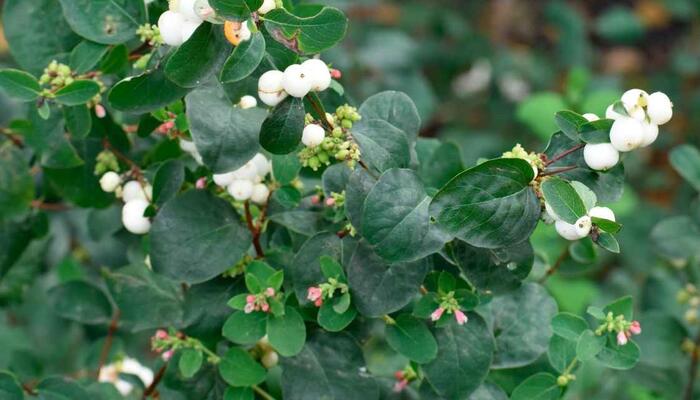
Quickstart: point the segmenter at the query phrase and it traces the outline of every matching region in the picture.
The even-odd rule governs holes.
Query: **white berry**
[[[613,124],[610,131],[610,140],[613,147],[617,150],[623,152],[628,152],[640,146],[644,138],[644,135],[642,123],[635,119],[628,117],[618,118]]]
[[[151,225],[150,220],[143,215],[150,204],[145,200],[137,198],[129,201],[125,204],[122,210],[122,222],[125,228],[130,232],[136,234],[144,234],[149,232]]]
[[[308,94],[312,87],[312,81],[311,77],[301,65],[297,64],[294,64],[287,67],[284,72],[282,81],[282,85],[285,91],[290,95],[297,98],[302,98]]]
[[[199,16],[195,11],[195,6],[196,0],[179,0],[178,11],[187,19],[202,22]]]
[[[185,19],[182,26],[182,39],[183,43],[187,41],[193,34],[201,24],[201,20],[193,20]]]
[[[104,174],[100,179],[99,183],[103,191],[110,193],[114,192],[121,183],[121,178],[116,172],[110,171]]]
[[[287,97],[287,95],[282,84],[284,73],[277,70],[270,70],[261,75],[258,82],[258,95],[262,102],[269,106],[274,107]]]
[[[251,201],[259,205],[264,205],[267,201],[269,195],[269,191],[268,186],[262,183],[258,183],[253,186],[252,193],[250,197]]]
[[[572,241],[581,239],[580,235],[577,232],[576,227],[572,224],[567,223],[561,220],[557,220],[555,223],[555,228],[558,234],[565,239]]]
[[[592,226],[592,222],[590,217],[586,215],[579,218],[574,225],[577,234],[582,238],[589,234]]]
[[[216,185],[220,186],[221,187],[226,187],[230,185],[236,178],[235,170],[231,172],[220,174],[213,174],[213,179]]]
[[[257,101],[254,96],[246,95],[241,98],[239,102],[239,106],[243,109],[246,109],[253,108],[257,106]]]
[[[245,164],[234,172],[235,179],[246,180],[254,180],[258,175],[258,171],[256,165],[250,160]]]
[[[612,104],[607,107],[605,115],[606,119],[610,119],[617,120],[618,118],[622,118],[626,116],[625,115],[618,113],[614,110],[614,105]]]
[[[589,168],[596,170],[607,170],[615,166],[619,161],[619,152],[609,143],[589,144],[591,143],[585,145],[583,153],[584,155],[584,159]]]
[[[239,201],[243,201],[247,200],[251,197],[253,190],[253,185],[252,181],[248,180],[241,179],[237,179],[232,182],[228,187],[228,192],[235,200]]]
[[[264,354],[264,355],[261,360],[261,361],[264,367],[269,369],[274,367],[278,364],[279,358],[277,352],[273,351],[269,351]]]
[[[180,46],[183,42],[182,31],[182,27],[184,23],[184,17],[180,13],[172,11],[166,11],[160,15],[158,22],[159,31],[164,43],[170,46]]]
[[[269,160],[261,153],[257,153],[250,161],[255,165],[257,172],[258,176],[263,177],[267,175],[271,171],[271,166]]]
[[[259,14],[263,15],[276,8],[276,1],[274,0],[264,0],[264,1],[261,7],[257,10]]]
[[[139,181],[133,180],[126,183],[123,187],[122,194],[122,198],[124,202],[129,202],[136,199],[140,199],[146,201],[147,199],[146,193]]]
[[[658,136],[659,130],[658,125],[650,123],[643,122],[643,139],[639,147],[645,147],[650,145],[655,142]]]
[[[331,76],[330,71],[326,63],[318,59],[309,59],[301,64],[311,79],[311,90],[318,92],[326,90],[331,85]]]
[[[649,95],[647,103],[647,112],[650,120],[653,124],[662,125],[668,122],[672,118],[673,112],[673,105],[668,96],[661,92],[656,92]]]
[[[612,221],[616,221],[614,213],[610,208],[606,207],[603,207],[597,206],[592,208],[589,212],[589,216],[608,220]]]
[[[310,147],[315,147],[321,144],[325,137],[325,130],[320,125],[314,124],[309,124],[304,128],[302,138],[302,142],[305,146]]]
[[[590,122],[599,120],[600,119],[596,114],[592,113],[586,113],[582,115],[584,118]]]
[[[241,25],[241,30],[240,28],[239,35],[240,41],[245,41],[250,40],[251,36],[252,38],[252,33],[249,27],[248,22],[249,21],[244,21]]]
[[[639,89],[630,89],[625,92],[621,97],[622,102],[628,110],[632,109],[637,106],[645,106],[647,103],[648,93],[643,90]]]

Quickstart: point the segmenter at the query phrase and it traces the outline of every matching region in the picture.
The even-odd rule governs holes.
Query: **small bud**
[[[408,384],[408,381],[404,379],[395,383],[393,388],[394,392],[398,392],[396,393],[403,391]]]
[[[249,303],[254,303],[255,301],[255,296],[251,294],[246,296],[246,302]]]
[[[207,184],[207,178],[205,177],[200,177],[196,182],[195,187],[198,189],[205,189]]]
[[[250,303],[250,302],[246,304],[244,308],[244,312],[247,314],[252,313],[254,310],[255,312],[255,307],[254,303]]]
[[[261,362],[265,367],[269,369],[274,367],[278,364],[279,360],[279,357],[276,351],[269,351],[264,354],[264,355],[261,360]]]
[[[430,317],[432,321],[438,321],[441,317],[445,310],[444,308],[440,307],[439,307],[435,310],[434,310]]]
[[[100,104],[98,104],[94,106],[95,111],[95,115],[99,118],[101,119],[105,117],[106,116],[106,112],[105,107]]]
[[[322,290],[318,287],[309,287],[307,291],[307,299],[313,302],[315,302],[318,300],[322,298]]]
[[[639,335],[642,332],[640,323],[637,321],[632,321],[631,325],[629,330],[631,334],[635,335]]]
[[[568,377],[564,375],[560,375],[557,379],[557,385],[561,387],[564,387],[568,385],[569,381]]]
[[[467,316],[460,310],[455,310],[454,314],[456,320],[459,325],[464,325],[468,320]]]
[[[330,69],[331,76],[332,78],[337,80],[342,78],[342,73],[340,70],[333,68]]]
[[[617,344],[621,346],[626,345],[628,341],[628,338],[624,331],[623,333],[622,331],[617,333]]]
[[[169,335],[168,334],[165,330],[161,329],[158,329],[155,334],[155,338],[161,340],[167,339]]]
[[[163,360],[163,361],[167,362],[171,359],[174,354],[174,350],[171,349],[163,353],[161,356]]]
[[[263,303],[260,308],[264,312],[268,312],[270,307],[268,303]]]
[[[334,198],[330,197],[325,200],[325,205],[329,207],[333,207],[334,206],[336,202]]]
[[[394,376],[396,380],[400,380],[404,379],[404,372],[400,370],[394,373]]]
[[[271,287],[268,287],[265,292],[265,293],[267,297],[271,297],[275,295],[275,289]]]
[[[320,203],[320,197],[319,195],[315,195],[311,197],[311,203],[315,205],[321,204]]]

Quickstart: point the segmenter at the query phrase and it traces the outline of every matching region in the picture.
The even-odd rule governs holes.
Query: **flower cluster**
[[[341,294],[348,293],[349,289],[348,285],[334,278],[329,278],[327,282],[323,283],[316,287],[309,287],[307,290],[307,299],[312,302],[313,302],[316,307],[321,307],[325,299],[329,299],[333,298],[335,291],[339,290]]]
[[[544,169],[544,163],[540,155],[534,152],[528,152],[518,143],[509,151],[503,153],[501,158],[515,158],[522,159],[528,162],[531,166],[533,170],[534,175],[533,179],[537,178],[540,170]]]
[[[700,321],[699,317],[700,309],[700,294],[694,284],[687,284],[684,288],[679,291],[677,295],[677,301],[681,304],[687,304],[688,308],[684,315],[684,319],[690,324],[696,324]]]
[[[641,147],[649,146],[658,138],[659,126],[669,122],[673,114],[673,105],[667,95],[661,92],[657,92],[650,94],[640,89],[630,89],[623,94],[619,102],[611,105],[607,108],[605,117],[614,121],[610,130],[609,143],[588,143],[584,148],[584,160],[591,169],[598,170],[606,170],[615,166],[619,161],[620,157],[619,152],[628,152]],[[584,114],[584,117],[590,121],[595,121],[600,118],[594,114]]]
[[[409,365],[405,369],[394,372],[394,377],[396,381],[393,387],[393,391],[398,393],[404,390],[410,383],[418,378],[416,371]]]
[[[325,90],[330,86],[332,79],[330,70],[326,63],[319,59],[309,59],[300,64],[294,64],[287,67],[284,72],[277,70],[270,70],[261,75],[258,81],[258,96],[262,102],[269,106],[273,107],[280,103],[288,96],[302,98],[310,92],[320,92]]]
[[[167,331],[159,328],[151,338],[151,347],[153,351],[160,354],[163,361],[168,362],[178,350],[189,348],[200,351],[206,354],[208,361],[215,364],[220,361],[219,357],[208,349],[197,339],[187,336],[182,333],[173,330]]]
[[[163,44],[163,40],[160,34],[160,30],[157,25],[146,24],[140,25],[136,32],[136,33],[141,41],[153,47],[157,47]]]
[[[197,28],[202,24],[203,20],[201,11],[199,13],[195,11],[195,6],[196,0],[170,0],[169,5],[169,10],[160,15],[158,22],[158,28],[162,42],[170,46],[179,46],[190,38]]]
[[[616,336],[617,344],[621,346],[626,345],[629,339],[632,335],[637,335],[641,334],[641,324],[637,321],[632,321],[630,322],[626,321],[624,315],[620,315],[614,316],[613,312],[608,312],[605,318],[595,332],[596,335],[600,336],[606,333],[612,332],[616,332]]]
[[[88,103],[88,107],[95,107],[96,115],[101,118],[105,116],[106,112],[101,104],[102,99],[101,94],[106,91],[106,87],[102,81],[98,78],[98,74],[90,74],[80,75],[73,71],[68,65],[60,63],[53,59],[45,69],[39,80],[40,85],[48,85],[49,89],[43,89],[42,96],[49,98],[53,97],[55,92],[75,82],[76,80],[91,79],[99,85],[100,91]]]
[[[262,205],[267,203],[270,191],[264,180],[267,175],[272,169],[270,161],[262,154],[258,153],[254,157],[241,167],[233,171],[221,174],[213,174],[213,180],[218,186],[227,188],[228,193],[237,201],[243,201],[250,200],[257,204]]]
[[[274,298],[276,294],[275,289],[271,287],[267,287],[262,293],[256,294],[250,294],[246,296],[246,303],[243,311],[247,314],[251,313],[255,311],[270,312],[270,306],[268,302],[268,298]]]
[[[330,165],[332,159],[345,162],[352,168],[360,157],[360,151],[358,146],[352,138],[351,131],[353,124],[361,119],[357,109],[346,104],[337,108],[334,114],[326,114],[326,124],[315,121],[311,115],[307,114],[305,127],[302,136],[302,142],[306,147],[299,152],[299,157],[302,164],[316,170],[323,165]],[[324,126],[330,127],[328,132]]]
[[[460,308],[459,302],[455,297],[454,290],[447,293],[442,295],[438,298],[439,306],[431,313],[430,318],[433,321],[439,321],[445,313],[454,315],[456,321],[460,326],[468,322],[468,317]]]

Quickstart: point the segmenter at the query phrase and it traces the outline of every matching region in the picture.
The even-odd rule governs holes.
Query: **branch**
[[[545,166],[548,166],[562,159],[572,153],[586,146],[585,145],[584,143],[581,143],[559,154],[554,156],[553,158],[545,162]]]
[[[275,398],[273,397],[268,393],[257,385],[253,385],[252,388],[257,394],[265,400],[275,400]]]
[[[37,199],[31,201],[31,207],[33,208],[50,211],[64,211],[69,209],[70,207],[64,204],[60,203],[45,203],[42,201]]]
[[[248,228],[252,235],[252,241],[255,248],[256,252],[258,258],[262,258],[265,256],[260,241],[261,225],[257,226],[257,227],[253,225],[253,219],[252,215],[250,211],[250,206],[249,201],[245,201],[244,204],[245,217]],[[261,214],[261,217],[264,217],[264,214]],[[260,225],[263,222],[259,222]]]
[[[145,399],[151,396],[155,391],[157,386],[164,376],[167,368],[168,363],[165,363],[158,371],[155,376],[151,384],[144,390],[143,394],[142,399]]]
[[[579,167],[576,166],[569,166],[565,167],[550,169],[544,171],[539,175],[542,176],[549,176],[558,174],[570,171],[575,169]]]
[[[551,267],[547,271],[545,275],[539,280],[539,283],[542,284],[552,275],[558,270],[564,261],[568,258],[569,254],[569,246],[567,245]]]
[[[323,106],[320,102],[315,94],[310,94],[306,96],[306,97],[309,102],[319,116],[321,123],[324,127],[324,128],[330,132],[333,128],[326,118],[326,112]]]
[[[119,320],[121,315],[121,311],[117,309],[111,321],[108,329],[107,336],[103,345],[100,356],[98,367],[95,373],[98,379],[102,368],[106,362],[108,358],[109,354],[113,341],[113,337],[118,327]]]
[[[690,366],[688,372],[688,381],[684,391],[683,400],[693,400],[694,388],[695,383],[697,374],[698,366],[700,359],[700,332],[696,337],[694,342],[695,346],[691,355],[691,361]]]

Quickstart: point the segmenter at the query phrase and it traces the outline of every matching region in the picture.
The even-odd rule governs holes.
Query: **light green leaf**
[[[182,375],[186,378],[190,378],[194,376],[197,372],[201,368],[203,360],[203,356],[201,351],[189,348],[181,350],[181,355],[178,364],[179,369]]]
[[[108,95],[108,100],[112,107],[120,111],[135,113],[147,113],[166,106],[186,95],[188,90],[179,86],[168,79],[162,70],[158,69],[138,76],[125,78],[113,86]]]
[[[686,181],[692,185],[695,190],[700,191],[700,151],[694,146],[687,144],[676,147],[672,150],[669,156],[669,161],[674,168]]]
[[[438,349],[436,341],[432,334],[423,321],[417,319],[408,314],[402,314],[395,318],[395,324],[387,324],[385,330],[386,339],[388,344],[395,350],[415,362],[422,364],[432,361],[436,357]]]
[[[219,372],[224,381],[230,385],[236,387],[244,387],[259,384],[265,380],[267,373],[266,369],[255,361],[248,352],[240,348],[235,347],[228,350],[226,354],[221,359],[219,366]]]
[[[293,307],[286,306],[284,315],[280,316],[270,316],[267,322],[267,335],[270,343],[280,355],[287,357],[293,356],[299,353],[303,348],[306,338],[306,330],[303,319],[299,313]]]
[[[563,312],[556,315],[551,322],[553,333],[571,341],[577,341],[583,331],[588,330],[588,323],[582,318],[570,313]]]
[[[223,326],[222,331],[223,336],[235,343],[248,345],[253,344],[265,335],[267,318],[267,314],[262,312],[254,312],[250,313],[240,312],[235,312],[228,318]]]
[[[571,184],[559,178],[549,178],[541,184],[541,189],[545,200],[552,208],[556,215],[564,221],[570,224],[574,224],[581,217],[587,214],[586,206],[577,192]]]
[[[264,15],[265,26],[271,36],[288,47],[303,54],[319,53],[332,47],[344,37],[347,29],[348,21],[342,11],[331,7],[323,7],[317,14],[303,17],[294,15],[282,8],[275,9]]]
[[[599,352],[605,347],[606,340],[606,336],[599,336],[590,330],[585,330],[580,336],[577,342],[576,351],[577,358],[581,361],[585,362],[594,359]]]
[[[544,372],[540,372],[528,378],[515,388],[509,400],[559,400],[561,393],[561,389],[557,384],[557,379],[554,375]]]

